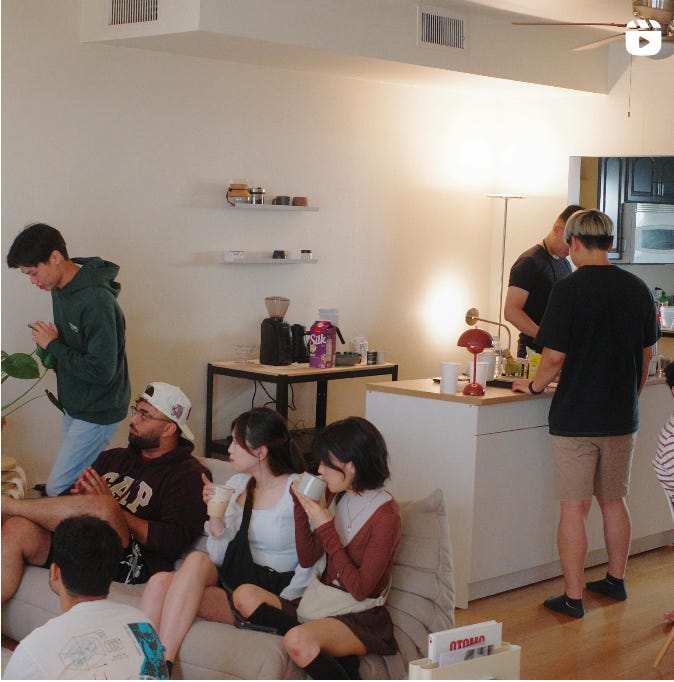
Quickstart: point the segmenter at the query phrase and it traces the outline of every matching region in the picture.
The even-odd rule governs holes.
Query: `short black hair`
[[[41,263],[47,263],[54,250],[59,251],[65,259],[69,259],[65,241],[59,231],[55,228],[43,223],[34,223],[24,228],[13,241],[7,256],[7,263],[10,268],[27,267],[33,267]]]
[[[315,459],[332,469],[339,470],[330,459],[330,454],[344,464],[352,462],[355,468],[355,475],[352,485],[354,493],[381,487],[390,475],[388,463],[388,452],[383,436],[373,424],[364,418],[352,416],[326,426],[315,438],[313,451]]]
[[[577,205],[568,205],[560,214],[557,219],[562,221],[566,223],[571,215],[576,212],[581,210],[585,210],[583,206]]]
[[[63,584],[70,594],[79,596],[100,597],[107,596],[111,583],[117,572],[122,553],[122,545],[119,536],[106,521],[90,515],[80,515],[65,519],[57,525],[52,540],[52,562],[59,567]]]
[[[264,445],[268,449],[267,461],[273,475],[277,476],[288,473],[302,473],[305,468],[303,459],[299,449],[291,437],[285,420],[278,412],[266,407],[258,407],[243,413],[233,420],[231,430],[232,436],[241,447],[250,452]]]

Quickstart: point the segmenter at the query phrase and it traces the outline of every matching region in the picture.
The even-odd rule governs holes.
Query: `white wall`
[[[180,384],[195,403],[191,421],[201,451],[204,428],[206,362],[233,358],[232,343],[257,340],[267,294],[287,295],[291,300],[288,321],[311,324],[319,307],[339,307],[345,337],[362,334],[399,364],[401,379],[436,374],[440,360],[468,358],[455,345],[469,306],[497,318],[502,201],[485,198],[488,192],[518,191],[529,197],[510,204],[506,270],[520,251],[539,239],[566,203],[568,155],[674,154],[671,112],[674,108],[669,61],[634,60],[630,113],[627,117],[629,75],[618,70],[616,86],[608,96],[518,87],[512,95],[398,86],[79,42],[76,1],[5,0],[2,7],[3,117],[2,257],[16,234],[26,223],[42,220],[62,229],[72,255],[99,255],[120,264],[121,302],[127,321],[129,361],[134,395],[152,378]],[[3,431],[4,452],[18,456],[34,480],[45,479],[59,439],[59,418],[42,399],[16,414]],[[11,351],[31,349],[26,321],[51,318],[50,297],[30,286],[25,276],[2,268],[2,348]],[[240,176],[267,187],[270,194],[308,195],[319,213],[271,215],[224,209],[222,197],[229,180]],[[232,248],[259,250],[312,248],[320,263],[312,266],[224,266],[217,263],[217,252]],[[249,405],[251,392],[246,384],[229,381],[221,383],[219,421],[225,431],[231,418]],[[364,411],[364,390],[347,382],[333,390],[329,418]],[[309,387],[297,389],[303,409],[290,419],[312,423]],[[17,389],[6,382],[3,403]],[[125,429],[120,429],[115,442],[125,442]]]

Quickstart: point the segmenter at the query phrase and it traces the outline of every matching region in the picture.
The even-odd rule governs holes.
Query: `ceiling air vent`
[[[466,20],[461,17],[453,16],[444,11],[437,8],[418,5],[418,45],[423,46],[445,47],[461,50],[466,50]]]
[[[110,18],[109,25],[124,25],[158,20],[158,0],[110,0]]]

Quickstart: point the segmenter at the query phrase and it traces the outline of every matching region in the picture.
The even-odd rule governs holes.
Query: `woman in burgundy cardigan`
[[[356,601],[379,597],[389,588],[393,561],[401,533],[400,507],[383,485],[389,474],[387,449],[382,436],[373,424],[359,417],[350,417],[327,426],[316,438],[313,454],[320,460],[319,471],[327,485],[327,506],[293,491],[295,506],[295,533],[298,555],[301,566],[312,566],[324,554],[327,562],[319,581],[349,593]],[[252,585],[242,585],[234,592],[239,611],[252,623],[275,629],[278,634],[284,635],[284,647],[293,661],[315,679],[358,679],[359,656],[369,653],[392,655],[397,651],[392,622],[385,606],[374,606],[363,611],[347,613],[300,624],[294,613],[300,600],[289,602]]]

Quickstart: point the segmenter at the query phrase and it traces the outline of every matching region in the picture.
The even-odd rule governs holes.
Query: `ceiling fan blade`
[[[607,26],[619,28],[626,28],[627,24],[616,23],[598,22],[593,23],[587,22],[512,22],[513,25],[526,26]]]
[[[617,40],[624,40],[624,33],[619,34],[610,36],[576,47],[571,50],[573,52],[586,51],[584,50],[594,49],[601,46]]]

